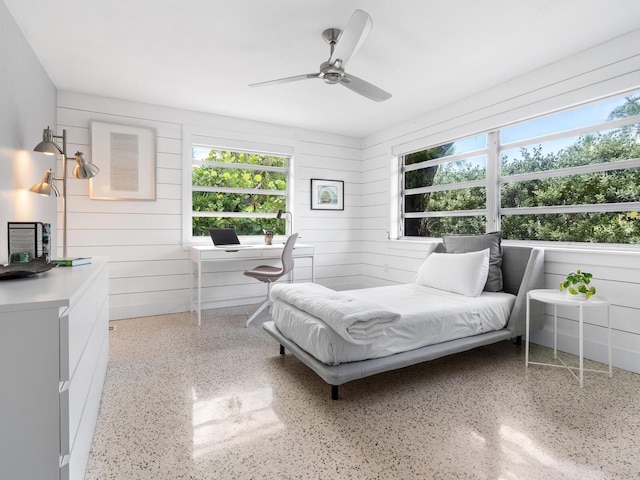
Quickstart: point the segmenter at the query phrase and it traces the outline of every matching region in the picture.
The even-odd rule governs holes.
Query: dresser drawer
[[[259,258],[261,253],[260,249],[246,248],[241,248],[241,249],[229,251],[221,250],[205,251],[201,252],[201,261],[212,260],[235,260],[246,259]]]
[[[64,382],[71,379],[93,329],[98,318],[98,313],[107,305],[107,275],[105,269],[81,298],[66,311],[60,319],[60,381]],[[73,269],[82,267],[69,267]]]
[[[70,381],[64,383],[64,389],[60,397],[61,446],[61,454],[63,455],[71,453],[79,427],[82,421],[88,396],[93,383],[97,380],[96,371],[102,347],[108,334],[108,322],[106,308],[101,314],[95,328],[88,341],[80,362]]]
[[[99,410],[100,402],[103,389],[103,384],[108,364],[109,348],[109,339],[107,334],[104,338],[103,343],[99,349],[99,353],[90,387],[78,426],[74,442],[69,455],[61,457],[63,463],[60,470],[60,480],[84,480],[88,458]],[[74,396],[75,392],[70,392],[70,397]]]

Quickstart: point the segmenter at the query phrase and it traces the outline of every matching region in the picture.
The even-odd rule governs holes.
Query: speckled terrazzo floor
[[[640,479],[640,375],[614,368],[614,377],[585,372],[585,388],[581,390],[573,377],[565,370],[532,366],[524,373],[524,348],[506,342],[342,385],[338,402],[330,400],[330,387],[292,356],[280,357],[277,343],[263,331],[259,323],[269,318],[268,313],[246,329],[242,309],[203,311],[203,325],[199,329],[190,313],[114,321],[115,331],[110,333],[110,361],[100,412],[86,474],[87,479],[454,479],[576,479]],[[546,361],[550,350],[532,345],[533,359]]]

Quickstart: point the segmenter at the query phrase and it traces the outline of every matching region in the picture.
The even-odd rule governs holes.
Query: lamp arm
[[[63,162],[61,182],[62,182],[62,202],[63,216],[62,220],[63,238],[63,258],[68,258],[67,251],[67,205],[66,201],[67,193],[67,177],[68,175],[67,170],[68,168],[66,129],[63,129],[62,140],[63,144],[62,151]]]
[[[66,130],[63,130],[63,135],[57,135],[52,133],[51,136],[51,143],[59,152],[60,153],[66,156]],[[52,139],[62,139],[63,144],[63,148],[61,150],[60,146]],[[49,129],[49,127],[46,128]]]

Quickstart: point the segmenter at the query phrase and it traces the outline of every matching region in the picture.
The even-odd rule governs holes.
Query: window
[[[439,237],[446,233],[479,233],[485,231],[487,206],[486,184],[487,180],[487,135],[482,135],[440,145],[424,150],[402,156],[403,187],[402,191],[403,215],[403,236],[416,236]]]
[[[421,236],[438,237],[448,233],[476,234],[501,228],[505,239],[610,243],[640,243],[640,92],[565,111],[477,136],[444,144],[401,156],[402,187],[401,200],[401,231],[404,236]]]
[[[231,150],[210,145],[191,144],[191,237],[209,236],[208,230],[212,228],[226,228],[233,227],[239,235],[263,235],[265,230],[272,230],[277,235],[286,233],[286,215],[277,218],[278,210],[287,211],[288,176],[290,160],[290,155],[253,151]]]

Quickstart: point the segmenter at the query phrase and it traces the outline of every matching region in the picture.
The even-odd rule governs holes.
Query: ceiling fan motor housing
[[[334,64],[328,62],[323,62],[320,66],[320,76],[326,84],[335,84],[340,82],[344,76],[344,69],[339,66],[341,60],[337,60]]]

